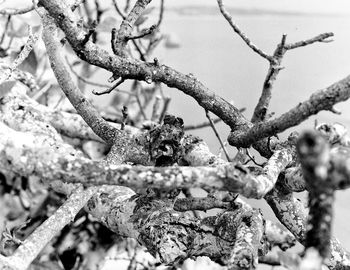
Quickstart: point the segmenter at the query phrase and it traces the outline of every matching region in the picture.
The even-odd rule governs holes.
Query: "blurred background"
[[[285,68],[280,73],[274,86],[270,110],[278,116],[306,99],[315,91],[326,87],[350,74],[350,2],[346,0],[296,0],[292,1],[280,0],[226,0],[225,5],[242,31],[246,33],[253,43],[266,52],[272,54],[284,33],[287,34],[287,42],[295,42],[313,37],[325,32],[334,32],[333,43],[318,43],[287,52],[282,63]],[[268,62],[252,51],[234,32],[220,13],[215,0],[166,0],[164,18],[161,27],[162,32],[167,33],[177,48],[161,46],[153,53],[159,60],[161,64],[165,64],[185,74],[192,73],[211,90],[235,104],[239,108],[246,108],[244,115],[250,119],[261,92],[263,83],[268,69]],[[206,122],[205,112],[195,101],[178,90],[164,87],[164,93],[171,98],[169,113],[183,118],[186,125]],[[347,223],[350,218],[348,206],[350,202],[350,191],[337,191],[336,196],[334,230],[334,234],[349,251],[350,249],[350,228]],[[313,128],[314,121],[331,123],[338,122],[350,129],[350,101],[335,106],[343,114],[337,115],[324,111],[296,128],[292,128],[283,133],[280,138],[284,138],[294,130],[300,131]],[[219,143],[210,127],[190,132],[205,139],[213,153],[219,153]],[[104,84],[110,76],[107,72],[99,71],[92,78]],[[252,202],[254,205],[263,209],[265,216],[273,218],[271,211],[262,201]],[[30,5],[30,0],[7,1],[1,6]],[[229,129],[221,122],[216,125],[222,137],[226,139]],[[91,95],[97,103],[102,105],[112,96],[102,96],[98,97]],[[157,11],[149,14],[149,25],[157,19]],[[153,0],[152,6],[159,6],[159,0]],[[111,5],[111,1],[105,1],[102,5]]]

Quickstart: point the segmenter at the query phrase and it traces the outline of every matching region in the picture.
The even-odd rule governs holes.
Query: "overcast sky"
[[[295,12],[330,13],[333,14],[350,14],[350,0],[278,0],[225,0],[224,2],[226,6],[241,8],[245,8],[252,9],[250,8],[261,9]],[[165,0],[166,6],[182,6],[205,5],[217,5],[217,0]],[[6,6],[13,5],[18,7],[18,3],[21,3],[22,6],[30,5],[31,0],[5,0],[4,4],[0,5],[0,9]],[[153,4],[159,3],[159,0],[152,0]],[[113,0],[103,0],[104,3],[108,2]],[[123,3],[123,0],[117,0],[118,2]]]
[[[272,10],[285,11],[311,12],[314,13],[331,13],[346,14],[350,14],[350,0],[285,0],[227,0],[223,2],[227,6],[241,8],[251,8]],[[173,6],[178,6],[182,5],[186,6],[197,5],[217,5],[217,0],[166,0],[166,5]],[[152,1],[157,3],[157,0]]]

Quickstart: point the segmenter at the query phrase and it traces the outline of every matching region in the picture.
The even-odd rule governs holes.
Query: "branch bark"
[[[229,143],[237,147],[248,147],[256,141],[268,137],[273,136],[289,128],[297,125],[311,116],[323,110],[331,110],[335,104],[349,99],[350,95],[350,76],[349,76],[341,80],[322,90],[320,90],[311,95],[309,99],[301,103],[279,117],[262,123],[257,123],[251,128],[245,131],[239,131],[231,132],[228,139]]]

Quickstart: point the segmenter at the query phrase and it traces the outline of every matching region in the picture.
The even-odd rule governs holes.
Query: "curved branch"
[[[232,16],[227,12],[225,8],[222,0],[217,0],[220,11],[224,17],[226,19],[233,29],[251,49],[262,57],[266,59],[271,62],[274,60],[273,57],[264,52],[250,41],[250,40],[240,29],[233,21]]]
[[[63,53],[60,47],[57,35],[57,30],[52,19],[45,15],[42,18],[44,27],[43,34],[43,38],[47,51],[52,69],[61,88],[74,107],[96,134],[109,144],[113,143],[115,139],[123,136],[123,132],[116,129],[109,124],[100,116],[98,112],[79,90],[74,83],[62,57]]]
[[[34,10],[34,6],[33,5],[28,7],[18,9],[14,8],[4,9],[0,10],[0,15],[18,15],[27,13]]]
[[[297,125],[311,116],[323,110],[331,110],[335,104],[349,99],[350,95],[350,76],[349,76],[333,84],[325,89],[317,91],[307,100],[299,104],[295,107],[277,118],[263,123],[258,123],[246,131],[231,132],[231,133],[228,139],[229,143],[237,147],[248,147],[256,141],[271,136],[273,136],[289,128]]]
[[[238,109],[224,99],[216,95],[208,89],[192,75],[185,75],[171,68],[164,65],[156,65],[153,63],[147,63],[134,59],[127,59],[110,54],[106,51],[89,41],[85,44],[82,44],[85,34],[83,31],[76,26],[76,20],[74,15],[68,6],[62,1],[45,0],[41,2],[45,8],[55,20],[57,25],[64,31],[69,42],[79,57],[91,64],[98,66],[111,72],[114,74],[124,78],[148,81],[161,82],[171,87],[177,88],[186,94],[191,96],[204,108],[212,112],[221,118],[225,123],[234,128],[249,124],[249,121],[245,119]]]

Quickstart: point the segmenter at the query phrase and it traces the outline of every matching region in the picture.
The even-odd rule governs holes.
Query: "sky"
[[[333,1],[325,0],[227,0],[223,2],[227,6],[232,7],[252,9],[273,10],[279,11],[317,13],[346,14],[350,14],[350,0],[331,0]],[[182,6],[203,5],[207,5],[212,6],[217,5],[217,0],[165,0],[167,6]]]
[[[252,9],[270,10],[288,12],[322,13],[329,14],[350,14],[350,0],[276,0],[225,0],[224,3],[227,6],[232,7]],[[189,6],[217,6],[217,0],[165,0],[166,6],[170,7]],[[13,6],[18,7],[18,3],[24,6],[31,4],[31,0],[6,0],[0,5],[0,9],[9,6]],[[157,4],[160,0],[152,0],[153,4]],[[112,2],[112,0],[103,0],[103,2]],[[124,1],[117,0],[122,3]]]

